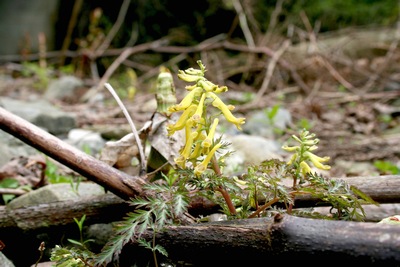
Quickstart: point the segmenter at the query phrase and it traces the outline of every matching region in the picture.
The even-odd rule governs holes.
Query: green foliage
[[[277,104],[275,105],[271,108],[269,109],[265,109],[264,111],[266,114],[269,120],[273,123],[276,116],[279,110],[280,106],[280,105]]]
[[[32,189],[30,187],[25,185],[21,186],[20,186],[18,181],[16,179],[12,178],[5,178],[0,181],[0,188],[19,189],[27,190],[28,191]],[[2,199],[5,205],[6,204],[10,202],[10,201],[16,197],[16,195],[12,194],[2,194]]]
[[[86,243],[95,241],[93,239],[89,239],[85,240],[83,238],[83,226],[84,222],[86,219],[86,215],[83,215],[80,220],[74,218],[74,220],[77,225],[79,229],[79,233],[80,237],[79,241],[77,240],[72,239],[68,239],[69,242],[76,245],[80,246],[84,249],[86,249]]]
[[[173,174],[169,176],[162,175],[164,183],[157,182],[145,185],[144,188],[149,194],[155,196],[144,198],[138,197],[131,199],[131,205],[135,207],[135,211],[128,213],[124,221],[117,225],[114,236],[105,246],[100,254],[96,258],[96,264],[107,264],[113,261],[113,259],[119,255],[124,245],[130,241],[135,240],[145,247],[149,248],[153,251],[155,264],[157,267],[156,251],[166,256],[166,251],[160,246],[155,243],[155,237],[156,233],[161,231],[167,225],[179,224],[181,216],[187,211],[188,203],[188,193],[183,183],[177,180],[177,176]],[[152,243],[147,242],[141,238],[142,234],[148,229],[152,229],[154,234]]]
[[[286,26],[292,24],[304,29],[304,24],[298,14],[304,10],[305,13],[313,26],[317,21],[321,22],[321,32],[336,30],[351,26],[372,25],[381,25],[386,26],[395,24],[398,18],[399,9],[398,0],[392,0],[376,1],[370,0],[315,0],[303,1],[285,1],[283,5],[283,10],[278,18],[281,26]],[[272,13],[275,9],[276,1],[266,0],[257,3],[255,10],[255,17],[262,27],[267,27]]]
[[[94,266],[88,262],[93,258],[94,254],[86,249],[82,249],[75,247],[70,248],[66,248],[56,245],[52,250],[50,260],[56,262],[55,267],[77,267]]]
[[[45,68],[41,67],[38,62],[23,62],[22,65],[22,69],[21,74],[26,77],[34,77],[36,80],[34,84],[33,85],[36,89],[45,90],[52,76],[51,75],[52,68],[49,67]]]
[[[48,182],[52,184],[63,183],[70,183],[72,191],[78,194],[78,191],[79,185],[82,179],[81,177],[77,177],[75,180],[73,176],[65,176],[60,174],[57,165],[48,159],[46,159],[46,165],[45,174]]]
[[[80,239],[79,240],[69,239],[68,240],[73,246],[66,247],[62,247],[57,245],[56,247],[52,249],[50,259],[55,262],[57,267],[75,267],[94,266],[92,264],[95,254],[86,248],[86,243],[95,241],[91,239],[84,240],[83,235],[83,225],[86,219],[86,215],[83,215],[80,220],[73,218],[78,227]]]
[[[60,174],[58,170],[58,166],[53,162],[48,159],[46,159],[46,167],[45,174],[48,182],[52,184],[63,183],[72,183],[70,182],[74,179],[72,177],[68,176],[64,176]]]
[[[297,127],[301,129],[305,129],[309,130],[313,127],[313,123],[308,120],[309,119],[304,118],[300,119],[297,123]]]
[[[374,165],[381,173],[386,174],[390,174],[395,175],[400,174],[400,168],[395,164],[391,162],[382,160],[377,160],[373,162]]]

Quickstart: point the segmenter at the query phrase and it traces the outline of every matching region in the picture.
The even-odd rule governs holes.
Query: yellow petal
[[[189,68],[184,71],[184,72],[190,75],[204,76],[204,72],[202,70],[191,68]]]
[[[182,80],[186,81],[187,82],[196,82],[202,79],[204,79],[204,77],[199,75],[194,75],[188,74],[183,71],[179,70],[179,72],[177,76]]]
[[[308,174],[306,173],[311,173],[312,171],[310,167],[306,162],[302,161],[300,164],[300,169],[303,175]]]
[[[175,163],[180,167],[184,169],[186,167],[185,165],[186,163],[186,159],[181,155],[179,156],[178,157],[174,159]]]
[[[234,116],[233,115],[228,107],[216,94],[209,92],[208,91],[207,96],[210,96],[213,100],[212,104],[213,106],[218,108],[222,112],[226,119],[228,121],[236,125],[236,127],[240,130],[242,130],[241,125],[245,123],[245,118],[237,118]]]
[[[168,111],[173,112],[184,110],[189,107],[192,103],[195,97],[201,93],[202,92],[202,88],[198,87],[188,93],[179,104],[171,106],[168,110]]]
[[[209,132],[207,136],[202,143],[202,147],[210,147],[215,134],[216,128],[219,122],[219,119],[217,118],[215,118],[212,125],[211,126]]]
[[[228,91],[228,87],[226,86],[220,86],[222,87],[218,87],[213,90],[213,92],[218,94],[223,92],[227,92]]]
[[[204,107],[204,103],[206,96],[207,95],[203,93],[199,102],[195,113],[193,114],[192,118],[195,123],[201,122],[199,121],[201,120],[203,113]]]
[[[293,154],[289,161],[288,160],[287,165],[290,165],[294,163],[294,162],[297,158],[297,154]]]
[[[221,143],[217,143],[212,149],[203,160],[200,164],[196,166],[195,170],[195,174],[198,175],[199,175],[205,171],[211,159],[214,155],[216,151],[220,148],[222,144]]]
[[[198,86],[199,84],[206,92],[210,92],[216,90],[214,89],[218,88],[218,86],[211,82],[206,80],[202,80],[198,82]]]
[[[197,105],[193,104],[191,106],[184,111],[176,123],[172,125],[168,125],[167,127],[168,135],[172,135],[175,131],[178,131],[184,128],[190,116],[192,116],[196,110],[197,109]]]
[[[324,170],[328,170],[332,167],[328,165],[324,165],[320,162],[325,162],[329,160],[331,158],[327,157],[322,158],[317,156],[312,153],[308,152],[305,153],[305,154],[311,161],[316,168]]]
[[[289,146],[285,145],[281,147],[283,148],[281,149],[285,149],[284,150],[289,152],[298,151],[300,150],[300,147],[298,146]]]

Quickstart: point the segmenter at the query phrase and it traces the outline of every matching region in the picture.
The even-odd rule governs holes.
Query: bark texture
[[[279,264],[306,264],[310,266],[320,266],[326,264],[356,264],[362,266],[400,266],[400,227],[391,225],[338,221],[319,220],[296,217],[288,215],[276,215],[275,218],[267,218],[251,219],[187,226],[169,227],[164,231],[156,235],[157,244],[161,245],[167,249],[170,259],[191,263],[197,266],[251,266],[271,264],[271,262],[279,262]],[[150,241],[153,234],[148,232],[145,236]],[[131,244],[131,249],[135,248],[137,244]]]

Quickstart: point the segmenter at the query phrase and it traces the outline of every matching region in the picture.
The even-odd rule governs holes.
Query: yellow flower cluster
[[[294,152],[291,158],[287,164],[290,165],[296,163],[296,160],[299,165],[300,170],[303,175],[305,175],[312,172],[308,162],[309,160],[316,168],[324,170],[328,170],[332,167],[322,164],[329,161],[330,157],[320,157],[310,152],[319,148],[316,146],[319,142],[319,139],[315,138],[315,134],[311,133],[307,130],[303,130],[300,135],[300,138],[295,135],[292,135],[293,139],[294,139],[300,144],[296,146],[283,146],[282,148],[286,151],[290,152]]]
[[[225,92],[229,89],[225,86],[219,86],[207,80],[204,76],[206,71],[205,67],[199,59],[198,64],[200,69],[190,68],[184,71],[179,70],[178,77],[187,82],[193,82],[196,84],[184,87],[189,92],[180,103],[172,106],[167,110],[170,112],[177,112],[182,111],[182,114],[176,123],[167,126],[168,135],[171,135],[180,130],[185,129],[186,142],[184,146],[180,152],[180,156],[174,160],[181,168],[186,168],[186,162],[190,160],[194,164],[195,170],[195,174],[199,175],[205,171],[211,159],[215,153],[221,146],[221,144],[213,144],[216,128],[219,122],[218,118],[214,119],[212,123],[208,128],[206,124],[206,108],[209,103],[218,108],[227,120],[232,123],[241,131],[241,125],[245,123],[245,118],[237,118],[232,113],[234,106],[225,104],[218,96],[219,93]],[[195,160],[204,155],[204,159],[197,165]]]

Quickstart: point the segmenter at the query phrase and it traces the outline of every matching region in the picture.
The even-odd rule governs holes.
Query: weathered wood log
[[[49,203],[32,206],[28,206],[15,209],[11,209],[6,206],[0,206],[0,228],[4,229],[9,228],[19,228],[20,230],[27,231],[35,230],[52,226],[56,227],[70,224],[74,224],[73,218],[80,218],[86,214],[86,224],[103,223],[107,223],[122,220],[128,211],[132,211],[132,207],[129,207],[129,203],[111,193],[108,193],[103,195],[72,200]]]
[[[40,128],[17,116],[0,107],[0,128],[29,145],[37,149],[45,154],[75,171],[85,177],[95,182],[124,199],[128,199],[133,196],[142,194],[142,186],[147,182],[141,177],[135,176],[131,176],[114,168],[99,160],[70,145]]]
[[[79,218],[86,213],[88,223],[93,223],[100,222],[104,223],[121,220],[128,212],[134,209],[129,203],[112,193],[108,193],[104,195],[61,202],[57,202],[28,207],[23,207],[16,209],[10,209],[6,206],[0,206],[0,228],[19,228],[23,230],[34,230],[46,226],[59,226],[71,223],[73,218]],[[396,175],[386,175],[388,176],[366,177],[351,177],[345,178],[348,183],[357,186],[374,199],[381,203],[400,203],[399,198],[399,186],[400,176]],[[191,200],[189,211],[192,215],[205,215],[219,211],[219,206],[208,200],[197,197]],[[366,205],[364,208],[367,215],[366,221],[371,220],[376,221],[380,219],[372,214],[381,211],[380,218],[395,215],[396,210],[390,208],[386,213],[383,207],[378,207],[374,205]],[[320,200],[303,195],[297,198],[295,208],[308,207],[323,206]]]
[[[330,178],[338,180],[336,179],[342,180],[356,187],[373,199],[375,201],[379,203],[400,203],[400,188],[398,188],[400,185],[400,175],[383,175],[381,176],[360,176],[340,178]],[[315,205],[315,203],[319,200],[308,195],[302,195],[297,197],[296,196],[295,205],[296,207],[311,206]],[[324,205],[324,202],[319,204]]]
[[[371,223],[320,220],[303,218],[286,215],[276,215],[275,218],[267,218],[240,220],[182,226],[177,227],[171,226],[164,231],[156,234],[156,242],[167,250],[169,259],[195,264],[195,266],[255,266],[275,262],[280,264],[302,263],[311,266],[320,266],[326,263],[333,264],[352,264],[357,263],[358,266],[400,266],[400,226]],[[137,244],[129,244],[122,253],[129,257],[131,250],[136,248]],[[149,240],[153,239],[153,233],[149,232],[141,236]]]

